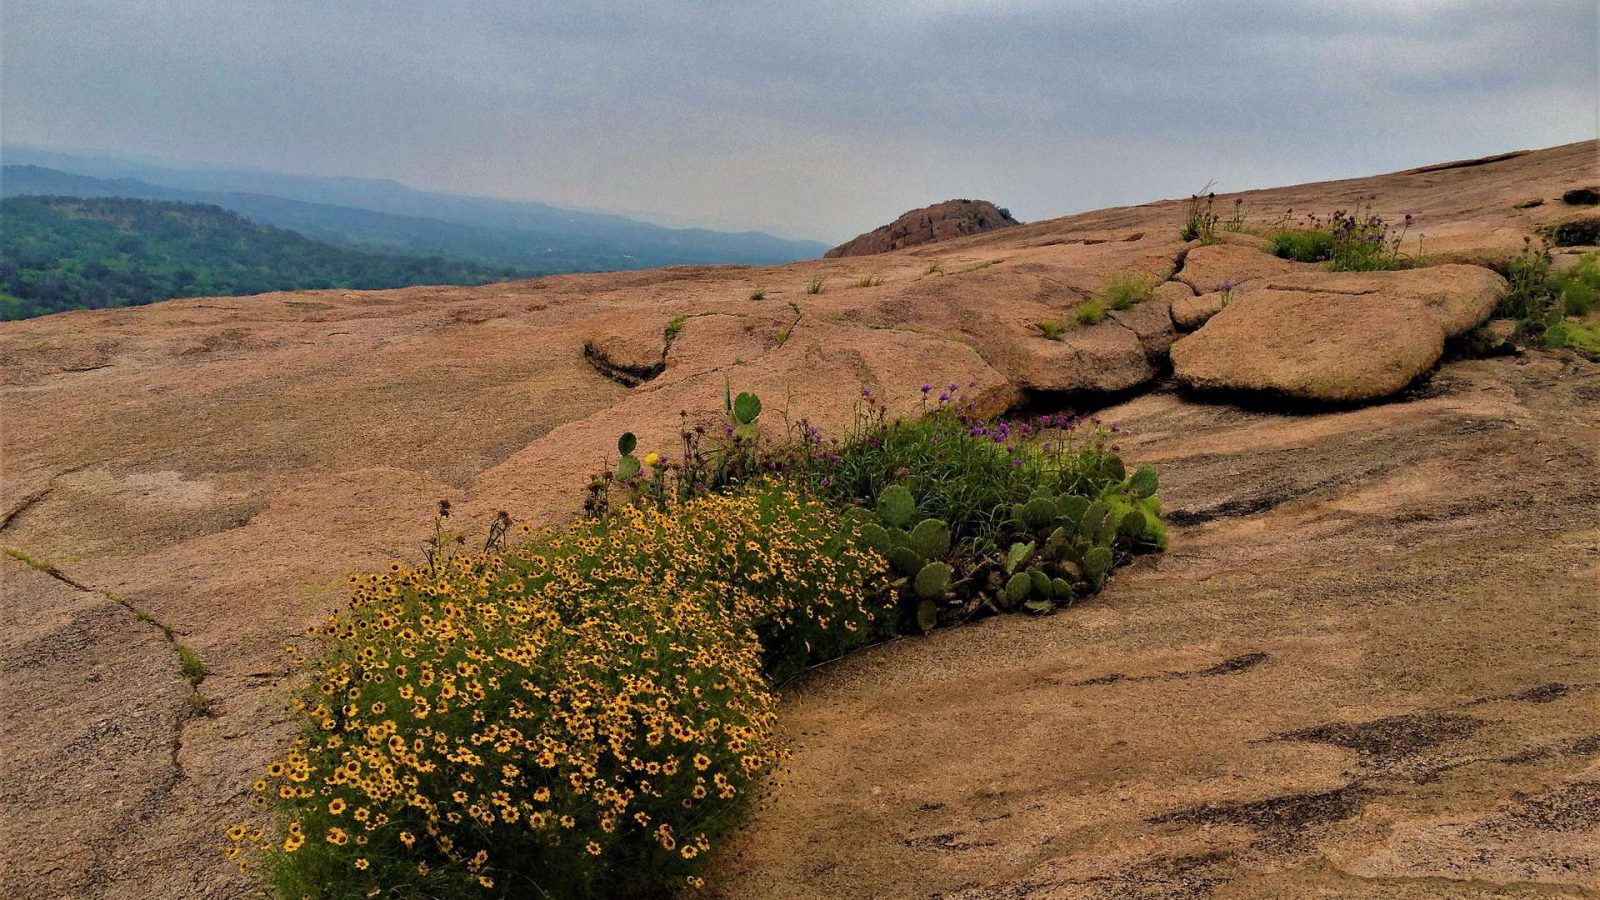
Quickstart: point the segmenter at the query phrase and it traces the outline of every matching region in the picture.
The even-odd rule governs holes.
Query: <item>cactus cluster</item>
[[[1070,493],[1054,494],[1042,489],[1010,508],[1009,525],[1014,537],[992,582],[998,582],[998,605],[1003,609],[1023,608],[1032,612],[1044,612],[1059,604],[1099,589],[1113,566],[1117,540],[1157,546],[1165,541],[1154,496],[1157,486],[1155,469],[1145,465],[1130,475],[1117,455],[1109,454],[1101,463],[1101,476],[1116,486],[1097,500]]]
[[[939,602],[950,595],[954,574],[952,567],[940,558],[948,554],[952,546],[952,534],[948,522],[937,518],[924,518],[912,524],[917,515],[917,504],[910,490],[902,485],[892,485],[881,491],[874,508],[856,507],[849,514],[860,523],[862,537],[866,544],[886,558],[901,586],[909,588],[908,599],[915,604],[910,611],[918,629],[930,631],[938,622]]]

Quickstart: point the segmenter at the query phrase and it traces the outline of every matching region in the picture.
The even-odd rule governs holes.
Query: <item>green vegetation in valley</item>
[[[305,727],[300,738],[252,786],[262,819],[228,827],[228,856],[261,870],[282,897],[359,898],[654,897],[701,885],[708,856],[743,821],[764,780],[789,753],[777,728],[778,685],[796,673],[879,640],[1002,611],[1052,612],[1096,593],[1116,564],[1166,545],[1153,468],[1127,471],[1115,448],[1115,428],[1065,415],[1004,422],[978,417],[956,387],[923,386],[924,413],[896,419],[865,389],[852,430],[829,441],[801,420],[787,440],[763,441],[760,398],[726,391],[722,427],[686,429],[672,457],[623,433],[614,464],[592,480],[582,520],[563,527],[513,533],[502,513],[477,552],[446,526],[450,506],[443,502],[422,564],[352,577],[352,603],[316,630],[323,643],[309,669],[309,690],[295,703]]]
[[[0,201],[0,319],[17,319],[70,310],[122,307],[181,297],[252,294],[270,291],[327,288],[376,289],[423,284],[479,284],[519,276],[517,271],[435,258],[392,256],[334,247],[282,229],[257,225],[215,206],[120,198],[17,196]]]

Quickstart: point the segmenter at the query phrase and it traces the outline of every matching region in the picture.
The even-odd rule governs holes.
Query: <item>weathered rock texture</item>
[[[1444,352],[1446,342],[1487,321],[1506,287],[1505,279],[1487,269],[1463,264],[1400,271],[1297,274],[1257,281],[1258,287],[1238,291],[1197,330],[1171,347],[1174,372],[1181,382],[1196,389],[1262,392],[1295,399],[1340,403],[1372,400],[1394,394],[1434,367]]]
[[[974,235],[1021,224],[1005,210],[987,201],[955,199],[907,212],[888,224],[861,235],[826,252],[825,258],[833,258],[879,254],[963,236]]]
[[[1175,237],[1183,205],[1176,200],[1033,223],[866,259],[821,260],[774,268],[690,267],[482,286],[198,299],[0,324],[0,544],[55,563],[68,582],[0,556],[4,650],[0,668],[0,895],[9,898],[235,898],[255,895],[209,838],[238,813],[250,778],[294,731],[285,644],[341,602],[347,573],[416,557],[438,498],[451,497],[464,528],[503,508],[522,521],[553,522],[577,510],[585,477],[605,464],[620,430],[636,430],[645,449],[674,447],[681,413],[717,410],[725,383],[760,392],[775,423],[785,410],[837,432],[866,385],[901,412],[917,407],[921,383],[959,384],[993,405],[1106,402],[1074,392],[1140,387],[1161,377],[1163,326],[1142,306],[1053,343],[1033,325],[1066,314],[1119,271],[1173,273],[1192,251]],[[788,707],[795,767],[716,877],[724,897],[1266,897],[1575,896],[1596,882],[1594,634],[1596,369],[1552,353],[1448,365],[1419,397],[1354,412],[1291,419],[1155,393],[1116,410],[1128,458],[1160,464],[1176,528],[1171,552],[1119,575],[1104,599],[1047,619],[1010,618],[882,648],[821,672]],[[1330,210],[1375,193],[1380,215],[1413,214],[1430,247],[1502,258],[1570,207],[1513,205],[1593,183],[1593,142],[1493,162],[1245,194],[1254,223],[1294,210]],[[631,390],[585,358],[586,343],[611,362],[663,366]],[[170,640],[136,608],[201,656],[210,674],[191,689]],[[1189,289],[1170,281],[1153,302],[1169,302]]]

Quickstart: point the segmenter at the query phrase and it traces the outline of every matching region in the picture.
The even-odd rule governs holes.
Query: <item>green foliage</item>
[[[1585,253],[1574,266],[1558,272],[1554,270],[1552,256],[1547,246],[1535,250],[1530,244],[1508,264],[1508,288],[1497,309],[1497,315],[1518,320],[1517,334],[1524,339],[1554,347],[1567,347],[1592,357],[1597,353],[1588,337],[1593,325],[1580,320],[1594,312],[1600,300],[1600,253]]]
[[[815,295],[823,293],[824,287],[824,281],[820,278],[814,278],[807,282],[803,291],[809,295]]]
[[[1157,285],[1157,278],[1144,273],[1117,273],[1108,278],[1097,298],[1106,308],[1119,311],[1129,309],[1135,304],[1149,299]]]
[[[1037,322],[1034,327],[1040,332],[1043,337],[1049,340],[1059,340],[1076,325],[1073,322],[1058,318],[1049,318]]]
[[[857,288],[863,288],[879,286],[883,284],[884,280],[882,276],[875,274],[861,277],[854,282],[853,286]]]
[[[1334,244],[1332,230],[1313,226],[1312,228],[1281,228],[1271,231],[1268,236],[1274,254],[1281,258],[1310,263],[1327,261],[1332,258]]]
[[[1101,301],[1095,298],[1091,298],[1079,304],[1074,311],[1073,316],[1074,320],[1078,325],[1089,326],[1101,323],[1106,315],[1106,310]]]
[[[760,301],[765,299],[767,295],[767,291],[764,289],[755,289],[749,296],[750,301]]]
[[[1337,210],[1325,221],[1314,215],[1302,218],[1296,226],[1287,225],[1287,213],[1267,234],[1277,257],[1304,262],[1327,262],[1329,271],[1367,271],[1406,268],[1415,261],[1400,251],[1413,219],[1408,213],[1398,228],[1390,225],[1367,204],[1374,198],[1369,197],[1356,204],[1352,210]]]
[[[17,319],[70,310],[123,307],[182,297],[253,294],[271,291],[331,288],[374,289],[423,284],[479,284],[518,276],[520,272],[431,257],[388,256],[322,244],[291,231],[256,225],[218,207],[134,199],[19,196],[0,201],[0,319]]]
[[[174,643],[174,648],[179,658],[180,670],[187,681],[193,686],[197,686],[206,678],[207,670],[200,656],[192,649],[182,643]]]

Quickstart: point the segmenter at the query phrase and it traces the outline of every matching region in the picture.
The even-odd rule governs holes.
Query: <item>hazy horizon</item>
[[[160,162],[392,180],[417,188],[616,213],[675,227],[752,231],[837,243],[915,207],[957,196],[990,199],[1027,220],[1187,193],[1212,180],[1226,191],[1354,176],[1597,137],[1596,7],[1587,0],[1543,0],[1506,7],[1477,0],[1360,1],[1334,8],[1307,2],[1087,4],[989,0],[817,4],[805,9],[770,2],[570,5],[545,3],[276,5],[17,1],[4,7],[1,118],[7,144]]]

